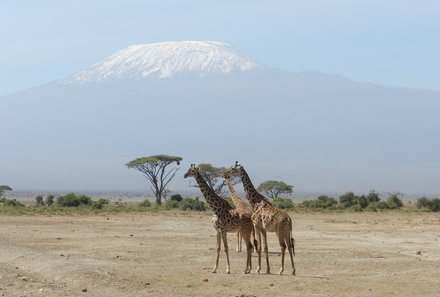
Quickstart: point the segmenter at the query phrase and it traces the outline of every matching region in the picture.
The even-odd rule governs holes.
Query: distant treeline
[[[397,194],[390,194],[382,201],[377,193],[370,193],[367,195],[362,195],[358,196],[351,192],[347,192],[339,197],[338,200],[332,197],[325,195],[320,195],[317,199],[304,201],[299,204],[300,207],[318,209],[327,209],[331,210],[346,209],[350,209],[356,211],[375,211],[399,209],[403,207],[403,203]],[[431,211],[436,212],[440,211],[440,198],[430,198],[422,197],[417,199],[415,205],[417,209],[425,211]]]
[[[209,206],[198,198],[188,197],[184,198],[179,194],[173,195],[160,205],[153,203],[149,200],[145,200],[139,203],[129,202],[125,202],[121,199],[111,202],[106,199],[93,199],[89,196],[85,195],[78,195],[74,193],[59,196],[49,195],[44,197],[40,195],[36,197],[34,205],[26,205],[15,199],[8,199],[4,197],[0,199],[0,211],[5,212],[9,209],[21,210],[20,212],[34,211],[43,213],[48,212],[66,211],[70,212],[75,209],[79,209],[85,212],[108,211],[115,211],[119,212],[128,211],[140,211],[177,210],[187,210],[202,211],[209,210]],[[336,198],[325,195],[320,195],[316,199],[306,200],[299,203],[295,203],[289,198],[276,198],[270,201],[275,207],[287,210],[297,210],[301,209],[318,210],[328,210],[373,211],[396,210],[405,206],[397,194],[391,194],[382,201],[377,193],[370,193],[367,195],[356,195],[352,192],[348,192]],[[421,197],[416,200],[415,208],[422,211],[429,211],[436,212],[440,211],[440,198],[431,198]],[[231,198],[225,196],[225,198],[233,208],[233,203]]]

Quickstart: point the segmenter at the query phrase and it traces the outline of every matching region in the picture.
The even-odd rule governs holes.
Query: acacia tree
[[[131,161],[126,164],[127,167],[135,169],[139,171],[148,179],[151,184],[150,188],[155,196],[157,205],[160,205],[167,192],[166,188],[169,183],[174,177],[179,167],[174,167],[170,169],[167,169],[168,166],[174,163],[180,165],[182,158],[177,156],[159,155],[153,155],[155,156],[142,157],[135,159]]]
[[[0,185],[0,198],[2,197],[5,191],[12,191],[12,188],[8,187],[10,186],[4,185]]]
[[[272,199],[276,199],[281,194],[292,194],[293,192],[293,186],[287,184],[281,181],[270,180],[264,182],[260,184],[257,188],[258,191],[263,192],[270,198]]]
[[[223,181],[223,175],[224,173],[227,169],[223,167],[216,167],[208,163],[202,163],[198,165],[198,166],[200,174],[203,176],[209,186],[213,189],[216,194],[219,194],[223,192],[225,184]]]

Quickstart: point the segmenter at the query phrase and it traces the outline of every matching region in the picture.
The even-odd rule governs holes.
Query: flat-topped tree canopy
[[[140,157],[135,159],[127,163],[126,166],[129,168],[133,168],[139,171],[150,181],[151,185],[151,189],[155,195],[157,204],[161,204],[162,198],[166,199],[167,190],[166,188],[169,183],[173,178],[179,167],[175,167],[170,169],[171,170],[166,170],[167,166],[175,162],[179,166],[182,158],[177,156],[161,155],[152,155],[154,156]]]
[[[126,164],[129,168],[132,168],[141,165],[149,164],[168,163],[176,162],[179,166],[182,159],[182,158],[177,156],[161,155],[152,155],[154,156],[140,157],[135,159],[131,161]]]
[[[198,165],[198,166],[200,174],[202,175],[208,184],[214,191],[217,194],[221,194],[225,185],[223,182],[223,178],[222,177],[224,173],[225,173],[227,169],[223,167],[216,167],[209,163],[202,163]]]
[[[12,191],[12,188],[8,187],[10,186],[4,185],[0,185],[0,197],[2,196],[5,191]]]
[[[263,192],[269,197],[272,199],[279,198],[277,197],[281,194],[292,194],[293,192],[293,187],[295,186],[289,185],[287,184],[282,181],[269,180],[262,183],[257,187],[257,191]]]

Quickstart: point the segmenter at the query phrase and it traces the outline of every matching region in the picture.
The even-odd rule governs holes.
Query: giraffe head
[[[240,176],[241,170],[244,167],[238,163],[238,161],[237,160],[234,166],[233,166],[224,173],[223,176],[226,179],[231,179],[234,177]]]
[[[195,164],[191,164],[190,168],[188,170],[184,175],[184,178],[191,177],[195,177],[199,171],[199,169]]]

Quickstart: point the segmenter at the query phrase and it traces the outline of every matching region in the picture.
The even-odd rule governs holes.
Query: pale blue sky
[[[250,1],[165,0],[157,1],[125,0],[51,0],[30,1],[20,0],[1,0],[0,5],[0,96],[65,77],[89,66],[119,49],[135,44],[175,40],[217,40],[230,43],[261,63],[294,72],[313,70],[338,74],[360,81],[390,85],[432,89],[440,90],[440,0],[409,1],[405,0],[352,0]]]

